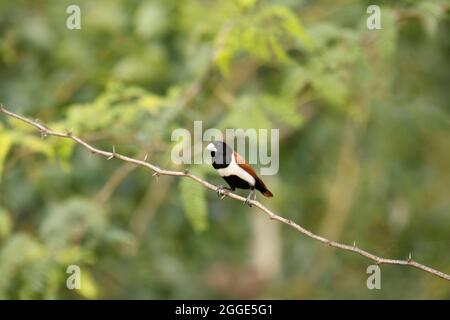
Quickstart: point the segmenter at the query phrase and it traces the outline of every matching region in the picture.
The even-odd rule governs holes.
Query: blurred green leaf
[[[215,61],[219,68],[226,77],[229,74],[231,61],[242,52],[246,52],[266,62],[272,60],[272,58],[282,63],[287,63],[292,62],[287,53],[288,49],[293,46],[293,42],[297,41],[308,50],[312,48],[312,41],[304,29],[299,19],[290,9],[280,6],[263,6],[262,8],[246,14],[244,19],[236,21],[232,26],[230,31],[226,33],[219,46]]]
[[[0,182],[2,177],[4,164],[5,159],[12,145],[13,140],[10,135],[3,131],[3,130],[0,126]]]
[[[9,238],[7,242],[3,244],[0,250],[0,271],[3,276],[0,279],[0,297],[4,298],[8,296],[12,287],[12,280],[19,276],[23,270],[28,264],[32,264],[44,256],[45,256],[46,252],[45,248],[33,238],[23,233],[18,233]]]
[[[180,194],[185,214],[188,220],[191,224],[194,229],[199,232],[206,230],[208,226],[207,208],[205,196],[205,188],[199,184],[194,182],[189,179],[181,179],[179,186],[180,190]],[[200,177],[203,177],[202,171],[197,170],[193,170],[192,173]]]
[[[0,240],[7,238],[10,234],[12,230],[12,222],[9,212],[2,208],[0,208]]]
[[[94,279],[92,275],[88,270],[82,269],[81,274],[81,282],[79,292],[84,298],[90,299],[94,299],[98,297],[99,292],[97,284]]]
[[[61,203],[52,206],[42,223],[40,227],[39,233],[50,248],[57,249],[67,248],[71,241],[77,242],[86,239],[85,246],[89,247],[93,242],[98,241],[99,236],[104,232],[106,225],[105,217],[103,211],[100,207],[88,200],[80,197],[73,197]]]

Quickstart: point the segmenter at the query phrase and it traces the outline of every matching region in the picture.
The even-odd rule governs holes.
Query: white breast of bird
[[[234,175],[248,182],[250,185],[254,186],[256,181],[254,177],[252,176],[238,165],[236,162],[234,154],[232,154],[231,162],[230,163],[226,168],[222,168],[217,170],[219,174],[223,177]]]

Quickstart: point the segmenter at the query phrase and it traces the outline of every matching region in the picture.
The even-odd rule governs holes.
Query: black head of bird
[[[218,172],[222,178],[226,181],[230,188],[227,188],[222,186],[218,188],[217,193],[223,196],[223,190],[225,189],[233,191],[237,188],[240,189],[249,189],[251,190],[247,198],[245,203],[251,206],[250,201],[253,195],[255,189],[261,192],[265,197],[273,197],[273,195],[265,185],[261,178],[259,178],[255,171],[249,164],[245,162],[244,158],[222,141],[215,141],[208,144],[207,149],[211,153],[212,161],[212,165]]]

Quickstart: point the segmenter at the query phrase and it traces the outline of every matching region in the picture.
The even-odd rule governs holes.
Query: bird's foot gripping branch
[[[214,185],[186,171],[178,171],[166,170],[159,167],[146,161],[148,159],[140,160],[117,153],[115,149],[111,152],[98,149],[71,133],[66,133],[54,131],[44,125],[5,109],[1,104],[0,106],[0,112],[8,116],[19,120],[35,127],[44,136],[53,136],[63,138],[71,139],[93,153],[109,159],[115,158],[127,162],[145,167],[153,171],[155,176],[161,176],[165,175],[185,177],[189,178],[200,184],[206,188],[214,191],[224,197],[228,197],[241,202],[254,206],[264,213],[272,220],[276,220],[293,228],[302,234],[310,238],[320,242],[328,246],[347,251],[352,252],[367,258],[379,265],[386,264],[405,266],[409,266],[434,275],[450,282],[450,275],[417,262],[412,259],[411,255],[405,260],[389,259],[380,257],[361,249],[355,245],[349,245],[333,241],[318,235],[306,229],[289,219],[283,217],[275,213],[256,200],[243,197],[231,192],[233,190],[223,191],[226,189]],[[265,187],[255,188],[267,196],[272,195],[269,190]]]

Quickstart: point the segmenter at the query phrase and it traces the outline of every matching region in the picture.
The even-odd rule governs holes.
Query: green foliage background
[[[275,211],[324,236],[358,246],[385,257],[406,258],[410,251],[416,260],[450,273],[450,87],[450,1],[305,1],[301,0],[163,1],[0,1],[0,101],[8,108],[48,124],[51,128],[72,131],[96,146],[141,158],[148,152],[150,161],[166,168],[183,169],[170,163],[172,129],[191,128],[194,120],[202,120],[205,128],[280,128],[280,170],[277,176],[265,177],[276,197],[262,200]],[[231,200],[218,201],[216,195],[190,181],[167,177],[153,178],[148,171],[90,155],[70,141],[50,137],[43,139],[31,128],[16,121],[0,117],[0,298],[89,298],[290,298],[450,298],[449,283],[417,270],[395,266],[382,266],[382,290],[366,289],[366,268],[371,262],[349,253],[327,248]],[[373,3],[382,7],[382,30],[371,31],[366,28],[366,7]],[[66,267],[72,263],[82,267],[82,290],[66,289]],[[69,30],[65,27],[69,3],[81,6],[82,30]],[[189,168],[214,183],[222,183],[215,173],[203,164]]]

